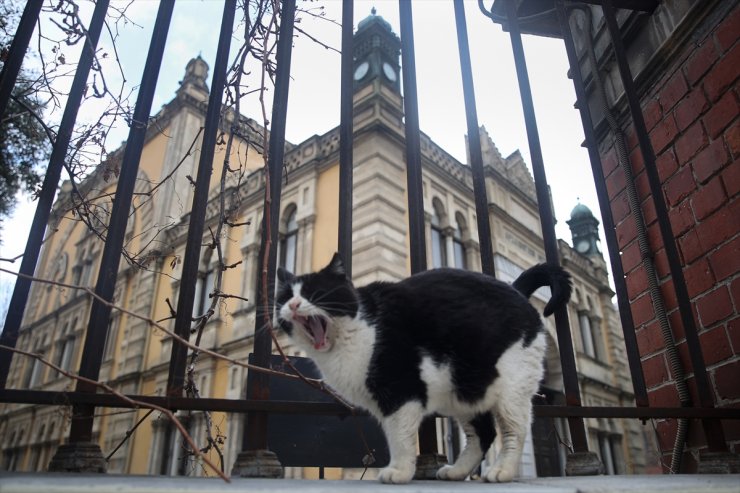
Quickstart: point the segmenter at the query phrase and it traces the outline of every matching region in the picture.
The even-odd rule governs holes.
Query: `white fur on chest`
[[[367,375],[375,341],[375,329],[362,320],[360,316],[352,319],[346,317],[335,319],[335,333],[334,346],[330,352],[311,352],[310,356],[314,360],[321,372],[325,381],[342,396],[353,404],[363,407],[379,417],[379,409],[369,393],[366,384]]]

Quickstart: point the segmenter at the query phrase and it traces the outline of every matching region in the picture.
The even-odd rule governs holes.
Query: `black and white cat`
[[[388,442],[391,463],[379,472],[379,479],[386,483],[406,483],[414,476],[417,451],[417,431],[424,416],[435,413],[456,418],[466,434],[466,445],[454,464],[442,467],[437,473],[438,479],[461,480],[468,476],[489,449],[498,431],[501,437],[501,451],[483,477],[489,482],[510,482],[516,474],[531,417],[531,400],[543,375],[543,358],[546,344],[540,316],[527,299],[539,286],[551,286],[552,296],[544,311],[546,317],[569,300],[571,289],[570,276],[560,268],[543,263],[524,271],[512,286],[480,273],[453,269],[433,269],[397,282],[375,282],[357,289],[347,277],[340,255],[336,254],[328,266],[320,271],[298,277],[282,269],[278,271],[279,289],[276,297],[280,327],[314,360],[327,383],[351,403],[367,410],[380,421]]]

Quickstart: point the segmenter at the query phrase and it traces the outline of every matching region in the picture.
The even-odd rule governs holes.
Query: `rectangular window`
[[[31,376],[29,386],[32,388],[40,384],[42,380],[42,376],[45,365],[37,359],[33,359],[33,366],[31,372]],[[40,356],[43,358],[45,353],[40,352]]]
[[[92,258],[86,258],[82,259],[80,279],[79,278],[79,283],[81,286],[85,286],[89,285],[92,269]]]
[[[9,471],[14,471],[16,467],[16,462],[18,455],[18,451],[15,449],[6,449],[4,452],[4,470]]]
[[[280,266],[292,273],[296,273],[297,243],[297,233],[293,232],[285,236],[280,243]]]
[[[464,246],[461,241],[455,239],[453,244],[454,248],[455,262],[455,267],[462,269],[467,269],[465,250]]]
[[[115,349],[117,341],[117,337],[119,321],[119,317],[113,315],[110,319],[107,331],[105,344],[104,347],[104,356],[103,360],[106,361],[112,359],[115,353]]]
[[[172,442],[176,442],[175,436],[176,432],[172,423],[168,421],[164,427],[160,431],[162,436],[160,461],[158,473],[162,475],[169,475],[174,474],[172,470],[174,465],[173,456],[173,451],[176,457],[177,452],[176,450],[171,450],[175,447]]]
[[[592,334],[590,322],[587,312],[579,312],[578,317],[580,330],[581,332],[584,353],[595,359],[596,355]]]
[[[64,325],[62,330],[59,335],[58,340],[56,344],[55,354],[55,358],[54,362],[57,366],[62,367],[63,353],[64,346],[65,342],[64,338],[69,331],[69,322],[66,322]]]
[[[213,285],[215,277],[214,271],[211,267],[208,271],[200,273],[196,284],[192,316],[194,318],[203,315],[210,304],[210,295],[213,289]]]
[[[439,229],[432,227],[431,229],[432,251],[432,268],[439,268],[447,265],[446,256],[446,251],[444,243],[444,237]]]
[[[609,440],[610,448],[613,461],[614,474],[624,474],[624,460],[622,454],[622,439],[621,435],[610,435]]]
[[[598,438],[599,448],[602,461],[604,465],[605,470],[606,474],[615,475],[613,459],[611,452],[611,448],[608,439],[607,435],[604,433],[599,433]]]
[[[65,339],[64,344],[62,350],[61,362],[59,366],[64,370],[70,370],[73,362],[73,358],[75,347],[75,342],[76,340],[74,336],[70,336]]]
[[[76,286],[80,285],[81,276],[82,272],[82,266],[80,265],[75,265],[72,269],[72,284]]]
[[[28,466],[28,470],[34,472],[39,471],[41,456],[42,449],[40,445],[35,445],[37,446],[32,447]]]
[[[605,342],[601,329],[601,325],[598,318],[590,317],[589,322],[591,328],[592,340],[593,341],[595,358],[601,361],[607,361],[606,353]]]
[[[621,435],[615,434],[610,434],[606,432],[598,432],[598,444],[600,456],[605,469],[605,473],[611,475],[620,474],[623,470],[623,463],[621,451]]]

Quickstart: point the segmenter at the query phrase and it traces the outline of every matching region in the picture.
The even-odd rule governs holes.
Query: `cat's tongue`
[[[313,336],[314,342],[314,348],[318,350],[325,346],[327,342],[326,338],[327,334],[326,328],[321,317],[314,316],[307,319],[308,326]]]

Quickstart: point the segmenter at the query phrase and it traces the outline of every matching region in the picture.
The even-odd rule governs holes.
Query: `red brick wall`
[[[715,402],[720,406],[740,407],[740,199],[740,163],[740,127],[737,78],[740,73],[740,9],[736,6],[731,14],[718,20],[702,39],[689,41],[677,59],[658,81],[648,88],[642,99],[643,112],[655,153],[671,223],[677,241]],[[618,164],[613,147],[604,146],[602,160],[622,255],[622,259],[651,406],[678,406],[679,402],[647,286],[647,279],[640,262],[635,223],[630,214],[625,191],[625,178]],[[674,334],[686,372],[691,375],[692,371],[672,283],[641,156],[633,129],[626,130],[634,177],[640,198],[665,302]],[[657,423],[662,450],[669,455],[672,446],[676,423],[670,420]],[[740,453],[740,422],[724,421],[724,431],[732,449]],[[690,453],[704,444],[699,423],[691,423]],[[695,467],[695,454],[687,453],[687,473]],[[698,402],[693,381],[690,377],[689,384],[694,402]]]

